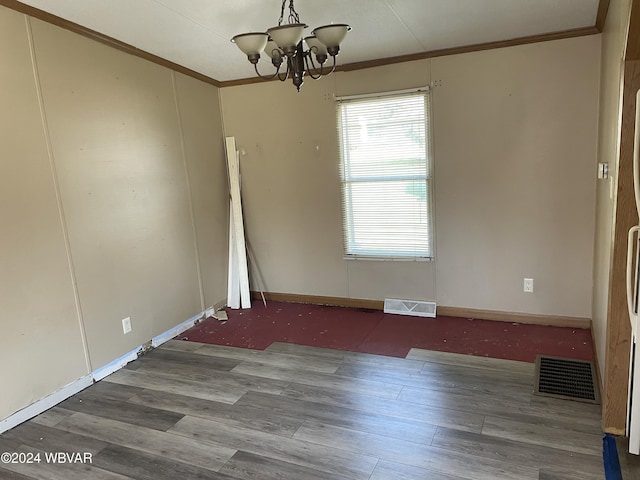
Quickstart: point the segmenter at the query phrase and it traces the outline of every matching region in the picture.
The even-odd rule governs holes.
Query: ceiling
[[[595,27],[601,1],[608,6],[607,0],[316,0],[297,0],[295,7],[302,21],[312,28],[332,22],[349,24],[353,28],[343,43],[338,64],[350,64],[453,48],[568,31],[575,33]],[[255,77],[252,65],[229,39],[236,34],[251,31],[263,31],[278,23],[282,0],[20,0],[25,4],[87,28],[221,82]],[[264,54],[260,63],[265,74],[273,71]]]

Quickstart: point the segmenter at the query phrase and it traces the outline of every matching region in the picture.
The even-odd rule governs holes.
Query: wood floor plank
[[[376,467],[369,480],[467,480],[466,478],[435,470],[430,470],[389,461],[381,460]]]
[[[442,449],[480,456],[498,461],[511,462],[535,468],[542,465],[551,469],[556,468],[569,468],[585,480],[602,480],[602,461],[601,457],[552,448],[547,446],[526,444],[517,441],[480,434],[438,427],[434,437],[432,446]]]
[[[378,434],[349,429],[343,427],[306,420],[294,435],[294,439],[315,443],[357,453],[361,453],[396,462],[415,466],[421,463],[419,459],[425,450],[427,444],[423,443],[412,442],[410,438],[404,440],[396,439],[390,442],[388,437]],[[435,435],[435,426],[430,431]]]
[[[429,424],[413,420],[388,416],[352,409],[337,406],[311,402],[280,396],[276,396],[255,392],[249,392],[236,403],[233,407],[253,406],[259,410],[284,415],[291,415],[302,420],[306,419],[369,433],[378,433],[386,437],[404,440],[410,438],[416,443],[431,444],[435,427]]]
[[[102,380],[95,383],[89,388],[82,391],[82,395],[93,398],[112,400],[121,402],[126,401],[139,393],[143,390],[141,387],[116,384]]]
[[[480,432],[484,419],[483,415],[464,411],[418,404],[395,400],[388,400],[370,396],[347,392],[336,391],[292,383],[281,394],[288,397],[311,402],[337,406],[394,417],[417,421],[436,426],[444,426],[469,431]]]
[[[521,372],[516,370],[506,369],[501,370],[497,369],[473,368],[465,365],[456,365],[452,363],[434,363],[426,362],[420,373],[432,377],[445,376],[453,376],[471,380],[470,383],[474,383],[473,379],[481,379],[484,381],[496,384],[513,385],[520,385],[529,387],[533,387],[535,377],[532,372]]]
[[[44,426],[33,422],[26,422],[3,434],[4,438],[11,439],[22,444],[41,451],[54,452],[60,451],[72,453],[77,452],[88,452],[94,455],[107,446],[107,442],[98,440],[89,436],[67,432],[58,428]]]
[[[462,476],[468,476],[471,472],[473,480],[486,480],[505,479],[516,480],[533,479],[538,480],[538,469],[521,465],[513,462],[507,462],[454,451],[448,451],[406,441],[399,441],[390,442],[382,436],[371,434],[365,434],[338,427],[305,422],[293,438],[358,453],[367,453],[382,459],[406,465]]]
[[[402,386],[395,384],[388,384],[362,379],[356,382],[351,379],[338,376],[308,371],[296,371],[295,376],[297,383],[338,390],[355,392],[385,398],[395,399],[400,393]],[[231,371],[234,373],[262,377],[274,380],[279,380],[287,383],[283,386],[286,387],[292,378],[293,373],[291,369],[274,366],[260,363],[248,362],[242,362]]]
[[[535,364],[527,362],[517,361],[470,355],[421,349],[417,348],[412,348],[405,358],[430,363],[441,363],[479,369],[484,369],[533,375],[535,371]]]
[[[265,351],[247,349],[232,347],[206,344],[195,350],[195,353],[245,361],[260,363],[297,370],[306,370],[324,373],[334,373],[341,364],[341,362],[324,359],[314,358],[307,359],[302,356],[276,353]]]
[[[57,428],[62,430],[97,439],[108,443],[131,448],[155,455],[214,471],[218,470],[235,454],[237,450],[218,445],[211,445],[178,436],[174,434],[133,425],[114,420],[98,417],[81,413],[77,413],[60,423]]]
[[[223,474],[170,459],[161,456],[153,455],[129,448],[118,446],[111,446],[106,448],[97,455],[94,460],[95,465],[106,470],[124,475],[128,475],[138,480],[174,480],[178,479],[201,480],[229,480],[233,478]]]
[[[572,417],[581,417],[589,419],[595,419],[599,421],[602,409],[601,405],[584,402],[574,401],[570,400],[539,395],[532,395],[529,404],[533,409],[547,411],[559,415],[564,415]]]
[[[520,400],[513,396],[505,397],[498,395],[501,401],[496,401],[496,397],[487,392],[470,395],[469,393],[463,394],[456,393],[455,391],[441,392],[423,388],[404,387],[397,400],[433,407],[440,407],[445,405],[449,408],[457,410],[470,411],[483,415],[502,417],[523,423],[559,428],[591,434],[599,433],[601,428],[599,415],[586,416],[564,411],[556,411],[552,408],[543,408],[530,405],[529,398],[534,395],[522,396]],[[561,402],[568,402],[565,400],[557,400]]]
[[[108,382],[141,387],[146,389],[186,395],[207,400],[218,401],[233,404],[246,392],[246,389],[236,388],[224,388],[201,382],[173,377],[167,377],[140,372],[125,370],[121,370],[105,378],[103,381]]]
[[[350,480],[350,478],[332,473],[327,473],[293,464],[245,452],[240,451],[228,461],[220,472],[229,474],[241,480],[281,480],[285,479],[298,480]]]
[[[512,400],[519,403],[528,403],[533,389],[531,385],[513,384],[499,378],[489,378],[477,376],[469,376],[468,372],[463,373],[451,372],[444,375],[433,376],[418,374],[405,375],[394,372],[387,372],[367,366],[362,368],[349,365],[343,365],[336,371],[336,376],[343,376],[347,379],[361,379],[371,378],[387,385],[395,385],[402,386],[404,390],[409,388],[426,389],[434,393],[441,394],[454,393],[458,395],[478,395],[493,396],[498,395],[504,400]]]
[[[0,479],[5,480],[33,480],[33,477],[31,477],[5,469],[0,466]]]
[[[256,405],[248,404],[238,405],[237,403],[233,405],[164,392],[146,390],[130,400],[130,402],[149,406],[155,408],[172,411],[186,415],[214,420],[228,425],[245,427],[287,437],[291,437],[304,422],[296,412],[276,411]]]
[[[52,427],[72,414],[74,412],[57,407],[53,407],[46,411],[31,419],[31,422],[43,425]]]
[[[424,368],[419,372],[402,370],[392,367],[366,365],[345,362],[336,372],[337,375],[354,378],[365,378],[386,383],[398,383],[406,386],[427,387],[441,383],[446,384],[456,382],[469,388],[478,388],[485,384],[497,385],[504,391],[522,391],[531,392],[533,388],[533,376],[502,372],[495,370],[471,369],[466,367],[444,364],[426,364],[429,368]]]
[[[0,435],[0,453],[17,451],[22,445],[22,444],[19,440],[14,438],[10,438],[6,432]]]
[[[523,406],[520,411],[524,414],[533,416],[537,419],[543,418],[535,422],[538,424],[560,427],[564,427],[568,421],[570,425],[566,427],[571,430],[599,435],[602,435],[601,420],[601,406],[564,399],[554,398],[548,398],[543,402],[536,401],[542,397],[532,394],[529,406]],[[516,415],[512,416],[501,414],[504,418],[512,418],[516,419],[520,418]]]
[[[106,470],[101,468],[95,464],[95,458],[94,456],[91,463],[49,463],[45,461],[38,463],[2,464],[3,468],[28,477],[34,480],[133,480],[135,477],[130,476],[125,473],[121,474]],[[45,452],[26,446],[22,446],[13,451],[28,453],[40,453],[42,456]]]
[[[343,361],[343,364],[366,365],[374,367],[387,368],[392,368],[400,372],[414,372],[418,373],[423,370],[425,362],[403,358],[355,352],[350,352],[352,355],[347,355]]]
[[[558,449],[602,457],[602,435],[571,431],[564,428],[557,428],[520,422],[503,418],[487,416],[482,429],[482,434],[496,437],[514,440],[527,444],[548,446]]]
[[[346,452],[337,449],[277,436],[249,429],[228,426],[217,422],[186,416],[171,429],[172,432],[196,439],[214,442],[221,442],[230,447],[242,451],[320,471],[331,474],[343,475],[354,480],[367,480],[372,472],[378,460],[376,457]]]
[[[590,479],[601,480],[605,478],[604,470],[602,466],[600,469],[601,471],[599,475],[593,475],[585,476],[582,472],[574,470],[570,468],[559,466],[561,467],[554,466],[553,468],[541,467],[540,471],[539,480],[592,480]],[[624,480],[634,480],[631,478],[623,477]]]
[[[141,360],[134,372],[142,374],[187,380],[199,383],[214,383],[217,388],[229,389],[233,391],[242,391],[255,390],[278,394],[290,383],[288,378],[276,379],[258,375],[240,374],[234,370],[218,370],[205,366],[167,362],[162,359],[150,358]],[[234,366],[240,364],[234,360]],[[289,371],[289,379],[291,375],[291,371]]]
[[[621,468],[622,478],[625,480],[640,480],[640,456],[634,455],[629,453],[629,437],[616,437],[616,445]]]
[[[353,352],[319,347],[282,342],[274,342],[264,350],[268,352],[304,356],[310,358],[316,358],[341,363]]]
[[[357,352],[339,350],[280,342],[274,342],[265,350],[274,353],[282,353],[302,356],[306,358],[313,357],[330,360],[336,362],[351,363],[376,366],[386,366],[409,371],[420,372],[424,365],[422,361],[379,355]]]
[[[60,404],[60,407],[77,412],[89,414],[109,419],[113,419],[134,425],[140,426],[162,431],[166,431],[181,419],[184,415],[176,413],[152,408],[142,405],[128,404],[124,406],[124,402],[120,402],[107,399],[100,399],[80,392]]]
[[[204,355],[192,352],[178,351],[174,351],[167,349],[154,349],[143,356],[139,360],[161,360],[165,362],[172,362],[184,365],[191,365],[195,367],[201,367],[217,371],[229,371],[235,367],[239,362],[239,360],[229,358]]]

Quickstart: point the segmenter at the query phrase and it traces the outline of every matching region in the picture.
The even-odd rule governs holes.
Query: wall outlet
[[[530,293],[534,291],[534,280],[531,278],[524,278],[524,286],[523,288],[524,292],[529,293]]]
[[[129,317],[122,319],[122,326],[124,334],[127,334],[131,332],[132,328],[131,322],[131,318]]]

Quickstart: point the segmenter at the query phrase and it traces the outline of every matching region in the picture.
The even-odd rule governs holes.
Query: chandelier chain
[[[296,23],[300,23],[299,16],[294,7],[294,0],[290,0],[289,5],[289,11],[288,22],[289,24]],[[278,23],[279,27],[282,23],[284,18],[284,14],[286,2],[286,0],[282,0],[281,12],[280,17]]]

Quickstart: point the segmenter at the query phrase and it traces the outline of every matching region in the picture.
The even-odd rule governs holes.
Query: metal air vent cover
[[[536,358],[536,368],[534,394],[591,403],[600,403],[598,392],[594,381],[596,377],[594,363],[589,361],[539,355]]]

